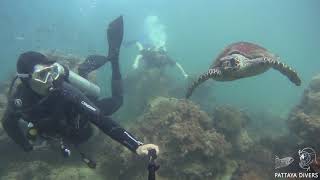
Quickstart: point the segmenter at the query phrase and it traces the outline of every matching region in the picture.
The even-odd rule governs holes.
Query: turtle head
[[[225,71],[237,71],[244,67],[244,62],[246,58],[246,57],[240,54],[230,54],[232,55],[225,56],[220,59],[220,67]]]

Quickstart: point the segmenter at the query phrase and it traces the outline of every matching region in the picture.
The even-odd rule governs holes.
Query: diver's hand
[[[134,68],[132,69],[137,69],[138,68],[138,64],[136,63],[134,63],[132,67]]]
[[[150,150],[153,150],[151,149],[155,150],[157,155],[159,154],[159,147],[157,145],[153,144],[145,144],[140,146],[136,149],[136,153],[141,156],[147,156]]]

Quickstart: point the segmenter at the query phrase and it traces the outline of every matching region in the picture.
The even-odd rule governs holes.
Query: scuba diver
[[[153,68],[162,69],[168,66],[175,66],[181,71],[182,75],[186,78],[188,78],[188,74],[186,73],[181,65],[170,58],[167,53],[165,46],[157,47],[144,48],[142,44],[141,43],[137,41],[136,44],[138,48],[140,53],[137,55],[134,61],[133,68],[136,69],[139,67],[140,61],[143,61],[143,65],[148,69]]]
[[[122,16],[121,16],[109,24],[107,32],[109,47],[108,56],[92,55],[87,58],[78,68],[79,75],[73,72],[66,67],[54,61],[47,59],[47,57],[40,53],[31,51],[23,53],[19,56],[17,63],[17,76],[12,82],[9,92],[8,105],[2,120],[3,128],[16,144],[20,145],[24,151],[28,152],[35,149],[29,136],[41,137],[45,139],[59,139],[61,144],[61,149],[64,155],[69,156],[70,152],[68,145],[74,145],[75,147],[87,141],[93,133],[93,129],[92,124],[99,128],[104,133],[123,145],[133,152],[141,156],[148,155],[149,150],[159,152],[158,146],[153,144],[144,144],[123,128],[110,117],[115,112],[121,107],[123,100],[122,79],[119,66],[119,54],[123,36],[123,23]],[[111,83],[112,97],[108,98],[99,98],[100,88],[86,79],[89,73],[105,64],[110,61],[112,69],[112,78]],[[28,124],[27,134],[21,124],[21,119]],[[13,87],[18,77],[21,81],[13,91]]]

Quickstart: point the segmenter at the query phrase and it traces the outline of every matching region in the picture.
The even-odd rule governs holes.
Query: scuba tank
[[[69,70],[69,72],[68,81],[74,86],[78,88],[86,94],[93,97],[99,97],[101,92],[100,87],[91,82],[77,74]]]

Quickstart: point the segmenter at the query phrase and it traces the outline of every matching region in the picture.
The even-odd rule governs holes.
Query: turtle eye
[[[237,64],[237,60],[235,58],[231,58],[233,59],[230,59],[230,62],[231,66],[236,66]]]

